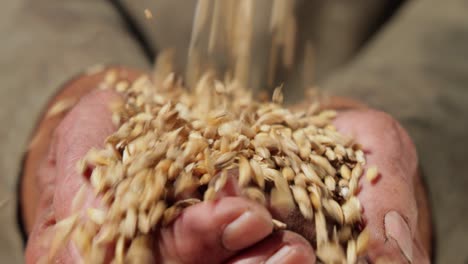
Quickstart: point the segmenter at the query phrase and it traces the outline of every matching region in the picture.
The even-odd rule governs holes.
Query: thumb
[[[83,97],[80,101],[69,113],[58,127],[55,134],[57,144],[55,149],[57,169],[52,205],[55,219],[57,223],[77,212],[80,217],[87,218],[87,208],[96,208],[103,207],[88,181],[86,177],[78,172],[76,165],[79,160],[84,157],[91,148],[99,148],[103,147],[104,141],[116,128],[112,123],[111,116],[110,104],[121,98],[115,92],[109,91],[94,91]],[[59,251],[57,258],[64,261],[66,263],[75,261],[80,258],[78,251],[74,245],[68,244],[64,250]],[[73,201],[78,194],[82,199],[78,208],[74,208]],[[55,232],[61,232],[56,225]],[[74,212],[71,210],[78,210]]]
[[[379,173],[378,177],[370,181],[363,177],[359,178],[360,190],[357,195],[364,209],[363,215],[365,219],[370,236],[368,254],[371,259],[375,260],[383,256],[402,263],[428,263],[427,254],[415,250],[424,248],[420,247],[416,248],[415,244],[421,244],[418,226],[419,217],[427,215],[420,213],[421,208],[416,204],[415,187],[416,179],[421,176],[417,174],[417,156],[415,148],[409,136],[399,124],[391,117],[384,113],[371,110],[363,111],[351,111],[340,113],[335,121],[336,128],[343,133],[353,136],[364,148],[367,163],[364,167],[365,171],[371,166],[377,166]],[[419,220],[427,222],[428,218]]]
[[[72,201],[79,189],[83,185],[88,187],[87,193],[92,193],[91,186],[87,184],[85,177],[79,174],[76,168],[77,162],[92,148],[99,148],[103,146],[105,140],[116,128],[113,124],[111,118],[110,104],[121,98],[115,93],[110,91],[94,91],[83,98],[67,116],[56,130],[57,144],[56,152],[57,168],[56,190],[54,197],[54,209],[58,221],[71,215],[71,207]]]
[[[47,187],[42,189],[38,208],[39,216],[36,220],[28,242],[26,253],[26,263],[35,263],[43,261],[47,261],[50,251],[60,249],[61,245],[55,241],[58,234],[58,228],[64,224],[57,223],[70,215],[72,200],[81,186],[85,186],[84,192],[88,205],[99,203],[91,188],[76,170],[76,162],[85,155],[90,148],[101,146],[107,136],[114,130],[109,109],[107,106],[110,101],[119,99],[118,95],[111,92],[95,91],[84,97],[67,115],[56,130],[50,148],[50,154],[55,161],[53,170],[55,178],[51,185],[43,185]],[[61,263],[68,263],[73,262],[74,255],[71,250],[60,250],[55,260]]]

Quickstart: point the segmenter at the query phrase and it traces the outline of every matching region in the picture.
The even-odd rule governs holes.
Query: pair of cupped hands
[[[363,216],[370,235],[367,259],[372,263],[385,260],[389,263],[429,263],[431,231],[427,202],[419,173],[417,153],[410,138],[400,124],[387,114],[361,106],[354,109],[340,110],[334,124],[339,132],[352,137],[363,146],[367,160],[367,166],[377,165],[380,175],[378,180],[372,184],[361,176],[358,196],[363,208]],[[26,251],[26,263],[35,263],[49,252],[50,243],[54,235],[54,224],[71,215],[71,202],[82,184],[87,185],[87,199],[82,210],[99,205],[99,201],[86,179],[76,171],[76,164],[90,148],[103,146],[104,139],[117,129],[111,121],[110,101],[118,99],[119,95],[111,91],[90,90],[103,75],[92,76],[71,81],[65,93],[80,95],[80,99],[74,107],[61,118],[47,124],[47,115],[37,128],[49,131],[51,136],[42,136],[31,149],[27,163],[25,179],[23,184],[22,204],[26,208],[25,221],[27,230],[31,230]],[[288,231],[273,232],[272,217],[268,210],[252,201],[239,196],[235,188],[228,188],[214,201],[204,202],[188,207],[173,223],[154,234],[154,263],[161,263],[316,263],[316,256],[313,248],[301,234]],[[69,243],[59,252],[57,263],[79,263],[80,257],[73,244]],[[235,184],[234,176],[231,181]]]

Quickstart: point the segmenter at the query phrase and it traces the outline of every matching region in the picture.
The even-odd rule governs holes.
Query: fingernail
[[[256,235],[256,234],[249,235],[245,234],[245,230],[250,230],[256,219],[254,215],[251,211],[246,211],[233,221],[226,226],[224,230],[222,239],[224,247],[229,250],[235,251],[243,248],[247,246],[251,243],[253,243],[256,241],[252,241]]]
[[[284,246],[279,250],[272,256],[266,261],[266,264],[275,264],[284,263],[288,256],[289,255],[292,253],[292,249],[291,246]]]
[[[400,214],[395,211],[391,211],[385,215],[385,219],[384,220],[386,236],[387,238],[395,240],[399,247],[402,253],[411,264],[413,260],[412,240],[411,231],[408,225],[404,219]]]

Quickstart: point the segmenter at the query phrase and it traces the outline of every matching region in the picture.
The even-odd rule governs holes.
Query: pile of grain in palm
[[[272,213],[275,230],[286,229],[300,233],[308,240],[316,251],[318,263],[364,263],[368,237],[361,218],[361,205],[356,196],[365,158],[359,144],[336,131],[332,123],[336,113],[332,110],[323,110],[316,101],[306,109],[292,111],[282,105],[283,97],[280,87],[274,91],[272,101],[257,101],[251,93],[257,89],[247,89],[254,64],[251,60],[255,1],[245,0],[214,1],[200,0],[197,4],[189,50],[186,75],[187,87],[173,72],[170,51],[159,55],[156,74],[151,77],[144,75],[131,84],[120,80],[114,71],[108,73],[101,87],[119,92],[125,100],[112,104],[113,114],[112,118],[119,130],[107,138],[103,149],[91,149],[78,165],[81,174],[92,170],[88,182],[104,204],[104,208],[89,208],[83,214],[84,186],[78,192],[72,204],[72,211],[76,213],[55,225],[57,235],[52,243],[48,258],[50,262],[61,247],[71,240],[75,244],[86,263],[103,263],[106,254],[112,253],[112,263],[153,263],[154,237],[160,228],[171,224],[186,207],[201,202],[215,199],[233,173],[242,196],[262,204]],[[294,16],[295,0],[273,0],[269,24],[272,41],[268,65],[268,84],[272,85],[279,62],[290,69],[294,58],[296,23]],[[221,81],[216,78],[221,73],[216,65],[227,63],[226,78]],[[305,75],[310,75],[310,67],[304,67]],[[71,104],[65,102],[60,105],[60,109]],[[369,177],[377,175],[375,168]],[[145,11],[147,17],[153,14]],[[208,71],[215,70],[217,75]]]
[[[124,99],[121,103],[112,103],[113,121],[118,127],[117,131],[106,139],[104,149],[91,149],[78,165],[81,174],[92,168],[88,183],[101,198],[104,208],[90,208],[84,213],[79,211],[84,199],[84,187],[77,193],[72,206],[76,214],[56,224],[57,235],[53,242],[49,257],[53,258],[57,251],[71,239],[87,263],[103,263],[107,246],[113,248],[113,263],[150,263],[153,257],[153,236],[160,228],[171,224],[186,207],[204,201],[213,200],[228,180],[228,170],[238,170],[237,181],[242,195],[264,205],[272,212],[299,212],[303,221],[298,225],[312,230],[308,240],[316,251],[319,263],[364,263],[363,257],[367,245],[368,233],[362,230],[361,205],[356,196],[365,158],[359,144],[338,132],[332,124],[336,111],[322,110],[317,103],[312,103],[308,109],[293,111],[283,107],[281,89],[276,89],[270,102],[259,102],[234,80],[217,81],[211,73],[206,73],[192,90],[184,88],[182,80],[171,74],[154,81],[146,74],[130,84],[116,80],[114,72],[110,72],[104,86],[118,91]],[[297,223],[291,223],[279,213],[273,224],[278,228],[296,230]]]

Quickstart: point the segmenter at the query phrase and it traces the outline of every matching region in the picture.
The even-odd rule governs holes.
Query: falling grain
[[[149,9],[145,9],[144,12],[146,19],[151,19],[153,18],[153,14],[152,13]]]

